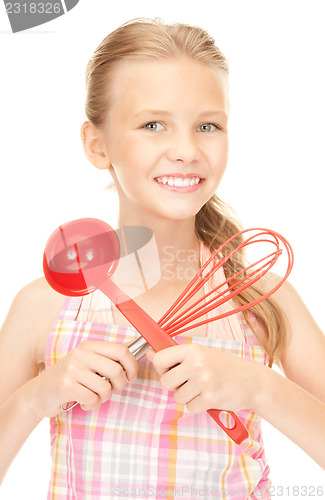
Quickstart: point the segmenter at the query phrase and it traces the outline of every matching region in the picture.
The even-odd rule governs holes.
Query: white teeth
[[[198,177],[188,177],[184,178],[178,177],[169,177],[165,176],[161,178],[159,176],[157,179],[158,183],[166,184],[170,186],[179,187],[187,187],[191,186],[196,185],[200,182],[200,178]]]

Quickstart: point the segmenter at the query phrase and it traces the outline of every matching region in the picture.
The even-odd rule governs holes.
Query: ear
[[[96,168],[103,169],[108,169],[111,165],[106,149],[104,145],[104,141],[102,135],[98,128],[94,126],[94,124],[89,121],[85,121],[82,126],[80,132],[81,138],[83,145],[84,151],[88,159]]]

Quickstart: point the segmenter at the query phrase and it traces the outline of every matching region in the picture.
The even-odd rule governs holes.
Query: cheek
[[[111,142],[110,155],[111,163],[117,168],[123,170],[131,175],[138,173],[144,173],[154,166],[157,155],[157,149],[154,147],[149,147],[146,141],[141,141],[131,133],[132,134],[125,134],[121,137],[116,137],[116,139]]]
[[[144,182],[152,170],[148,165],[148,161],[142,150],[135,150],[130,143],[126,146],[121,148],[119,154],[115,156],[112,154],[112,176],[116,183],[116,180],[123,191],[130,199],[140,191],[145,184]]]
[[[209,156],[210,160],[210,164],[213,169],[215,173],[218,177],[222,176],[227,166],[228,158],[228,151],[229,149],[228,138],[226,138],[221,142],[219,143],[218,147],[211,149]]]

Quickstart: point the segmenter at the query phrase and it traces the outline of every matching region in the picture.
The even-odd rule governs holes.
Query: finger
[[[160,381],[162,388],[167,390],[174,391],[181,387],[181,386],[187,382],[190,377],[189,369],[188,371],[184,362],[171,368],[161,376]]]
[[[131,382],[135,380],[137,376],[138,364],[134,356],[131,354],[126,345],[111,342],[103,341],[89,341],[91,349],[97,354],[107,359],[115,361],[120,363],[126,374],[127,379]],[[100,369],[96,369],[97,372],[102,373]]]
[[[113,385],[111,380],[105,380],[99,375],[95,373],[88,371],[81,371],[79,377],[78,384],[97,396],[98,399],[97,404],[101,404],[107,401],[111,396],[113,389]],[[125,378],[125,386],[127,382]]]
[[[169,347],[158,352],[154,354],[152,361],[159,375],[162,375],[176,365],[180,364],[184,360],[185,356],[185,350],[186,346],[180,345]]]
[[[186,403],[186,409],[191,413],[199,413],[212,408],[211,401],[210,402],[209,398],[201,393]]]
[[[113,391],[118,392],[122,391],[128,383],[127,375],[121,363],[97,354],[94,354],[88,357],[87,363],[87,367],[90,374],[94,374],[95,376],[94,380],[99,380],[103,381],[103,377],[109,380],[112,387]]]
[[[73,394],[69,400],[72,401],[77,401],[82,409],[86,411],[96,410],[100,404],[100,398],[98,394],[92,391],[88,387],[81,385],[83,384],[78,384],[76,388],[74,389]],[[63,408],[66,404],[66,402],[62,404]]]
[[[127,375],[122,366],[119,362],[112,361],[110,360],[104,359],[105,363],[104,362],[105,366],[97,372],[97,376],[98,376],[103,380],[109,381],[112,387],[113,392],[122,392],[128,383]],[[105,377],[105,379],[102,378]]]
[[[175,391],[174,395],[174,399],[176,403],[186,405],[199,396],[200,396],[200,392],[196,384],[189,382],[184,383],[180,388]]]

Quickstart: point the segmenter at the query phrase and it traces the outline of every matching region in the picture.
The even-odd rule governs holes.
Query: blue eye
[[[149,122],[143,126],[143,128],[149,131],[159,131],[164,130],[164,126],[159,122]]]
[[[213,132],[216,130],[220,130],[221,128],[220,126],[210,123],[203,123],[198,127],[198,131],[203,132]]]

